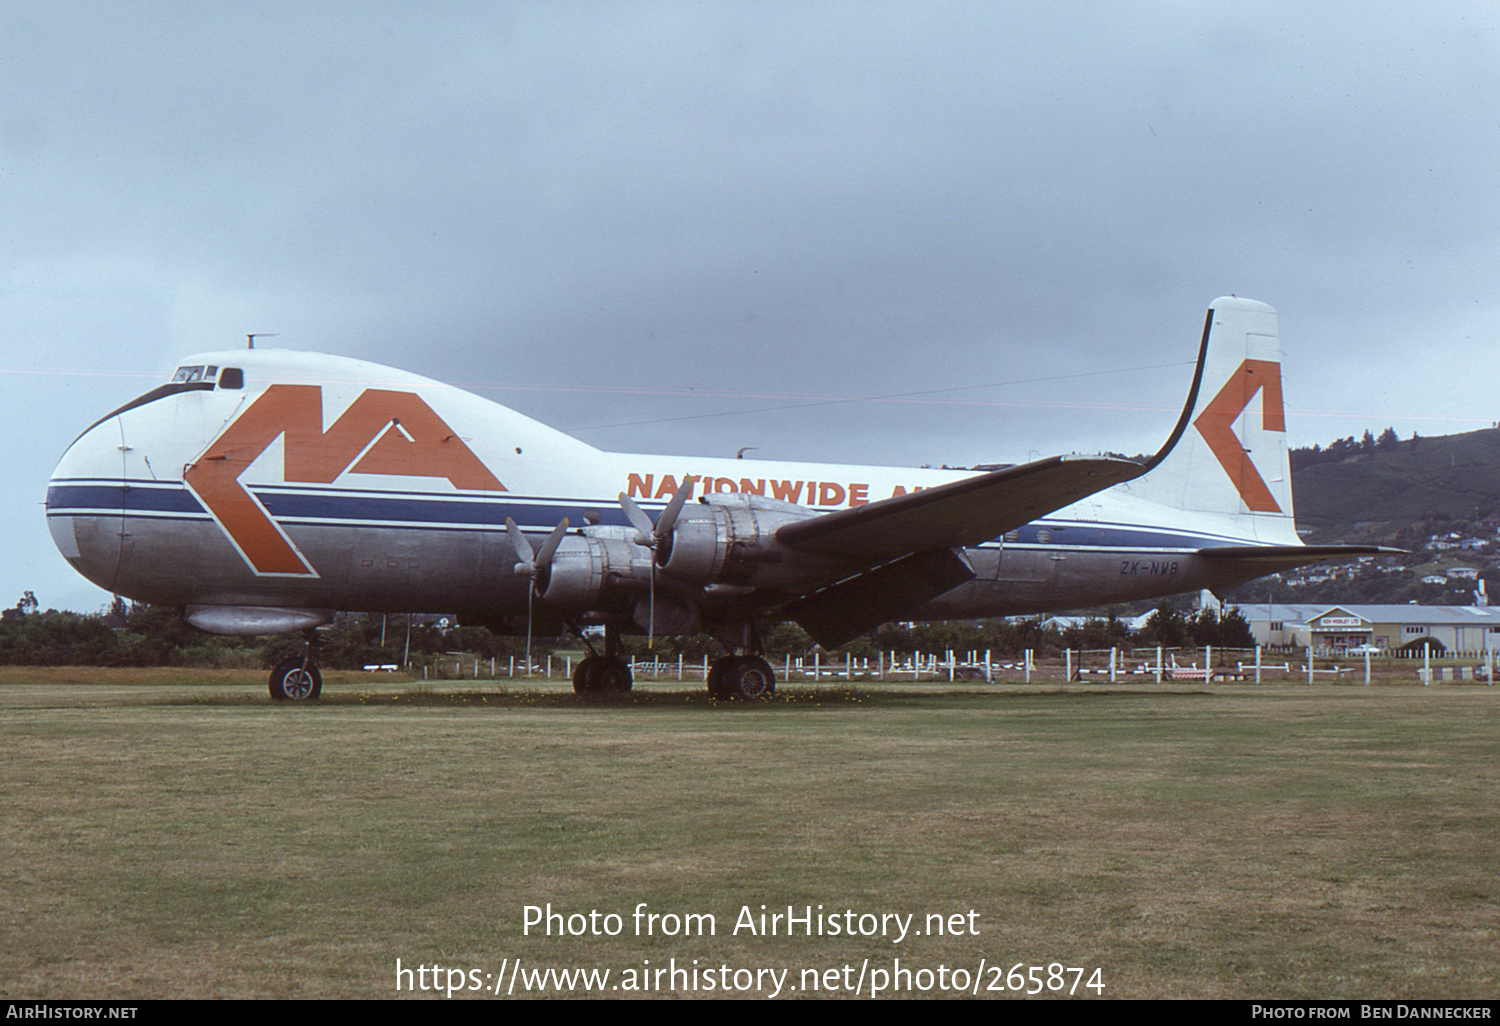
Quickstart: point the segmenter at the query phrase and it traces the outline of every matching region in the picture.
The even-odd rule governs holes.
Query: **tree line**
[[[0,665],[87,665],[117,667],[193,666],[220,668],[263,668],[303,649],[302,635],[249,639],[208,635],[184,623],[175,608],[117,602],[102,616],[38,609],[29,592],[16,607],[0,611]],[[1112,614],[1061,628],[1043,625],[1042,619],[959,621],[924,624],[887,624],[843,647],[840,653],[871,658],[882,652],[913,653],[988,651],[997,656],[1014,656],[1027,649],[1042,653],[1136,645],[1178,647],[1252,647],[1249,626],[1238,612],[1205,610],[1187,617],[1164,601],[1133,637],[1124,621]],[[369,665],[423,666],[460,655],[485,661],[525,655],[526,640],[478,626],[458,625],[443,617],[345,614],[317,633],[317,659],[324,667],[354,669]],[[816,645],[796,624],[784,623],[767,629],[760,638],[767,656],[804,656]],[[658,639],[652,652],[660,658],[715,656],[721,648],[706,634]],[[583,647],[575,637],[535,639],[532,656]],[[626,654],[648,655],[645,638],[626,638]]]
[[[1388,427],[1377,437],[1367,429],[1359,441],[1352,436],[1335,441],[1325,448],[1318,445],[1291,449],[1289,453],[1290,468],[1294,473],[1307,467],[1322,463],[1338,462],[1356,455],[1380,452],[1394,452],[1398,448],[1399,440],[1393,428]],[[1418,437],[1414,432],[1413,441]]]

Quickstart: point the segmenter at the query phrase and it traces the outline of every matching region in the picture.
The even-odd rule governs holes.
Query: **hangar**
[[[1450,652],[1477,652],[1500,649],[1500,606],[1427,606],[1408,604],[1313,604],[1275,603],[1239,605],[1238,610],[1248,623],[1258,644],[1269,646],[1311,647],[1321,649],[1344,650],[1363,645],[1392,650],[1425,637],[1431,637]]]

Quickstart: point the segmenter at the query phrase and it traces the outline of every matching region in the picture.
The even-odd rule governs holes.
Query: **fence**
[[[1031,650],[997,660],[992,650],[936,653],[883,652],[874,657],[831,657],[819,651],[802,656],[771,657],[769,661],[782,681],[1008,681],[1091,682],[1096,683],[1192,681],[1260,683],[1268,679],[1299,680],[1312,685],[1320,680],[1372,682],[1376,664],[1388,680],[1394,667],[1396,680],[1495,682],[1500,653],[1488,652],[1458,655],[1349,653],[1322,649],[1227,649],[1208,646],[1200,650],[1157,647],[1152,648],[1066,649],[1043,658]],[[489,679],[571,676],[575,657],[550,655],[535,659],[529,669],[524,658],[447,657],[421,669],[423,678],[478,679],[487,669]],[[674,660],[628,659],[633,676],[639,680],[707,681],[711,661],[707,655],[694,660],[679,656]]]

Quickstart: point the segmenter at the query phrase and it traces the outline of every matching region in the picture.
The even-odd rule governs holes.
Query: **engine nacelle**
[[[658,552],[656,559],[665,572],[677,579],[702,585],[723,583],[734,584],[764,583],[776,577],[778,568],[789,561],[800,562],[795,553],[776,542],[774,533],[783,525],[818,515],[812,510],[782,501],[751,494],[723,494],[682,509],[669,537]]]
[[[597,608],[608,593],[649,588],[652,569],[652,552],[622,537],[592,534],[590,536],[568,535],[563,538],[555,553],[544,584],[540,589],[540,598],[548,604],[569,609]]]

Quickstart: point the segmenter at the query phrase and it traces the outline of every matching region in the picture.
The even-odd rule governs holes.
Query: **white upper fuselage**
[[[48,522],[60,550],[80,572],[103,588],[134,599],[165,604],[427,611],[499,617],[525,607],[528,582],[515,573],[517,553],[505,530],[507,517],[536,538],[566,518],[572,531],[619,539],[634,537],[617,496],[625,492],[654,517],[689,476],[700,499],[750,494],[802,507],[811,515],[856,507],[971,477],[962,471],[615,453],[599,450],[505,407],[441,382],[357,360],[278,350],[203,353],[185,359],[177,381],[103,419],[80,436],[59,461],[48,494]],[[1110,488],[1039,519],[969,553],[977,580],[944,596],[918,615],[979,616],[1081,606],[1169,593],[1212,584],[1190,558],[1197,549],[1221,545],[1294,544],[1288,484],[1266,474],[1284,509],[1254,513],[1229,489],[1233,503],[1194,509],[1195,481],[1226,473],[1201,444],[1183,456],[1165,488],[1158,476]],[[1240,422],[1235,439],[1272,426],[1268,413],[1259,428]],[[1262,451],[1286,453],[1280,430]],[[627,558],[650,565],[648,551]],[[1166,492],[1165,504],[1143,497]]]

